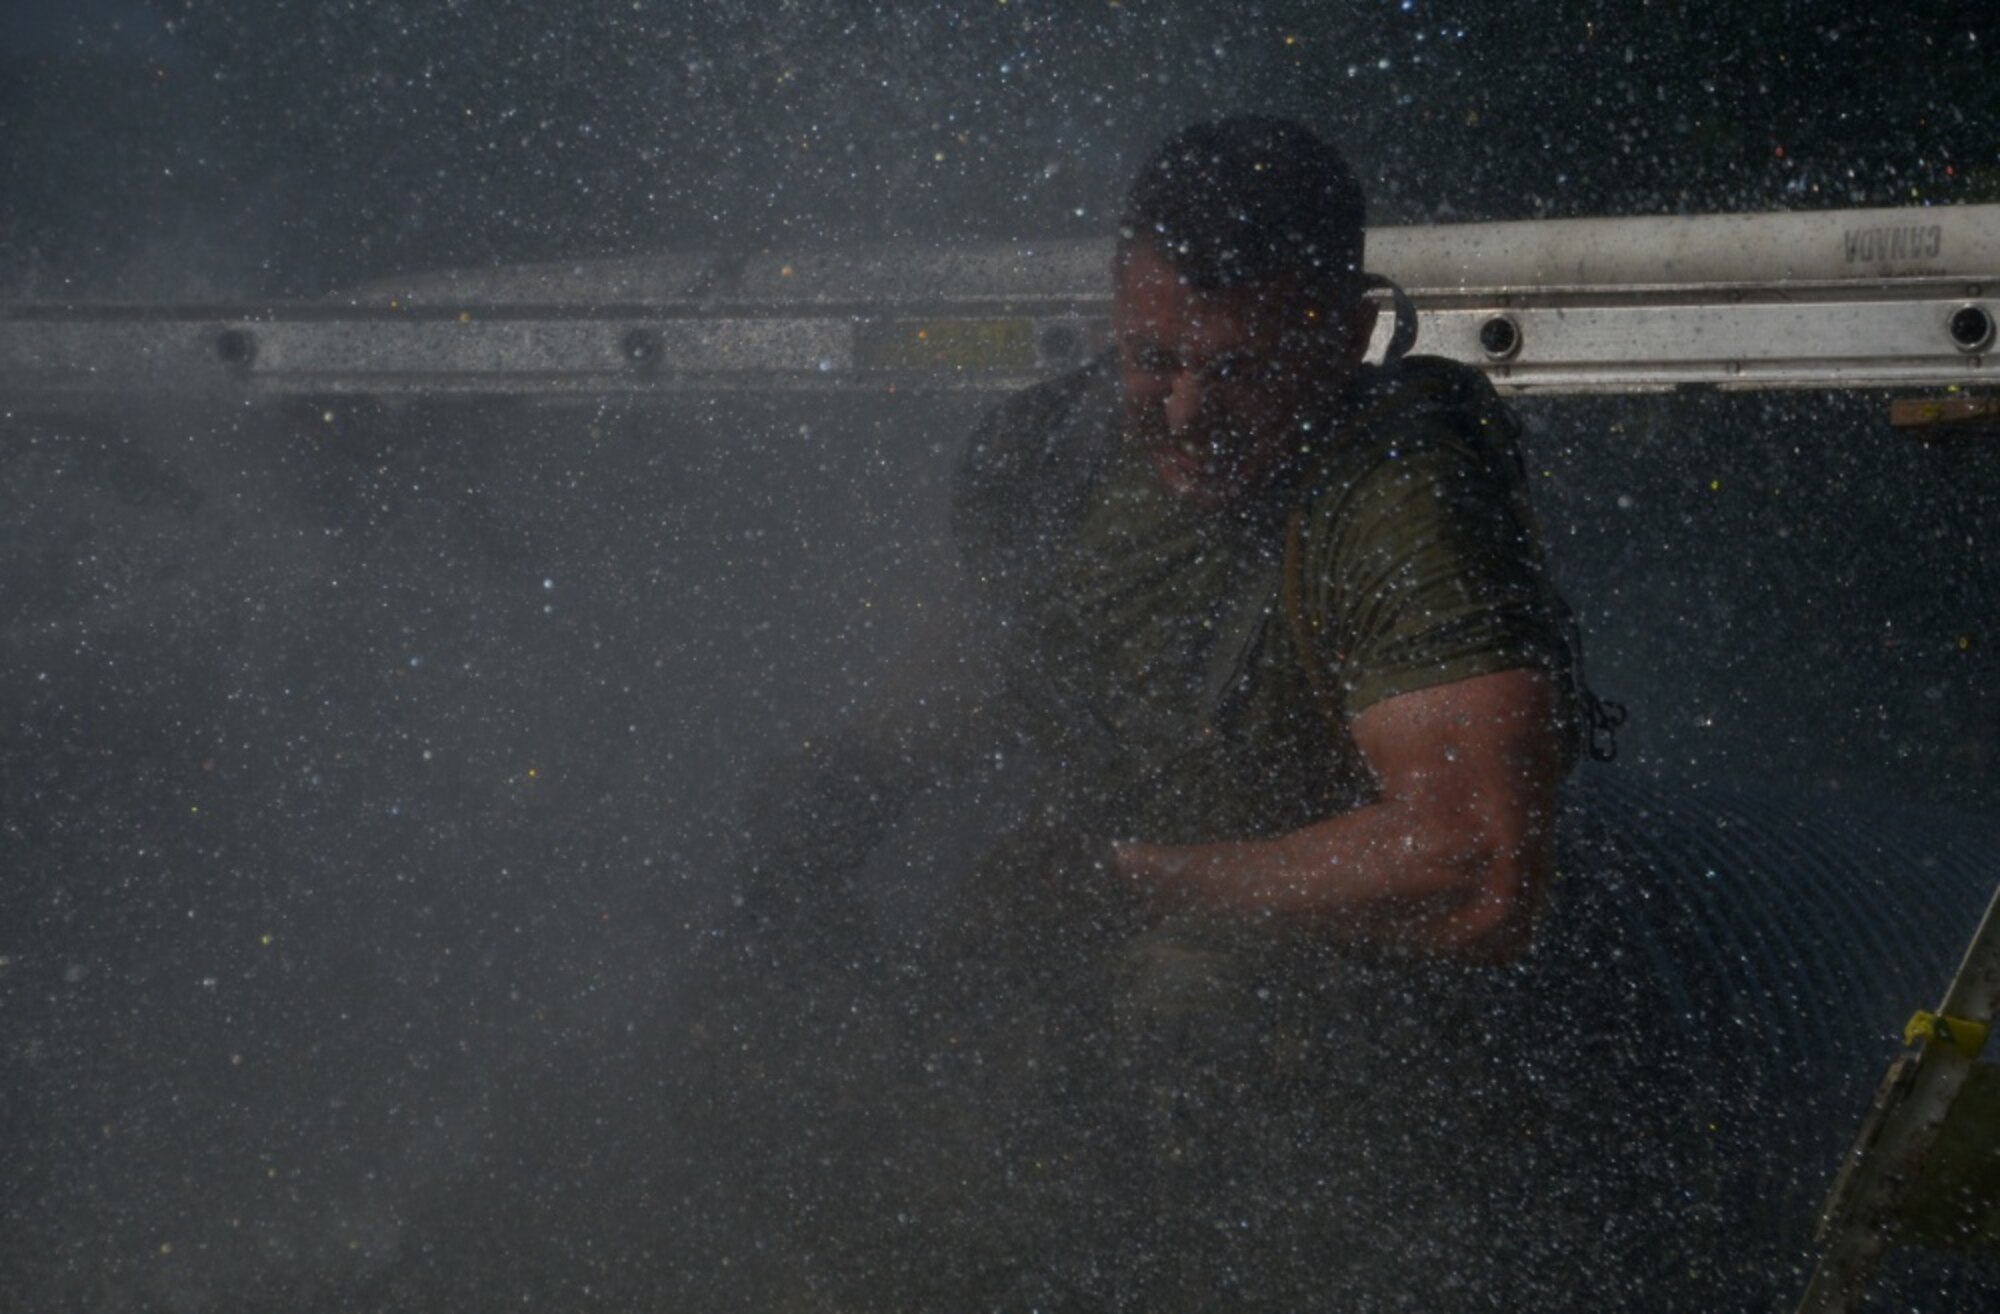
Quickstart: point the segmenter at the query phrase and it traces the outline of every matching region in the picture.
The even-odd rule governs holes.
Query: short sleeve
[[[1315,655],[1340,690],[1349,716],[1386,698],[1477,676],[1523,667],[1545,669],[1566,683],[1569,659],[1564,612],[1547,581],[1538,544],[1504,463],[1466,437],[1439,425],[1405,445],[1382,448],[1378,459],[1342,492],[1311,513],[1307,603],[1318,642]]]

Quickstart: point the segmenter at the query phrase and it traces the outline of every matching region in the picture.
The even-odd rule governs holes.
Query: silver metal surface
[[[266,306],[15,305],[0,307],[0,405],[38,397],[120,393],[240,396],[466,393],[563,397],[731,390],[1007,389],[1073,365],[1108,342],[1109,244],[1065,241],[732,257],[696,254],[434,274],[376,282],[323,301]],[[1561,221],[1379,230],[1370,234],[1370,266],[1405,288],[1418,314],[1417,350],[1481,367],[1507,392],[1634,392],[1697,384],[1733,388],[1981,385],[1994,381],[1993,334],[1970,332],[2000,317],[2000,205],[1934,209]],[[1481,329],[1504,317],[1516,331],[1505,351],[1482,344]],[[1387,316],[1374,350],[1387,346]]]
[[[1812,292],[1789,288],[1766,299],[1738,298],[1720,289],[1683,291],[1678,298],[1606,304],[1579,298],[1570,304],[1420,310],[1419,350],[1483,366],[1503,391],[1621,391],[1697,383],[1731,387],[1853,387],[1983,383],[2000,377],[2000,368],[1989,354],[1958,350],[1949,333],[1950,315],[1957,306],[1945,291],[1912,285],[1869,299],[1820,299]],[[1512,353],[1496,361],[1480,342],[1481,328],[1502,314],[1513,321],[1519,340]],[[1853,296],[1842,289],[1828,289],[1836,297]]]
[[[1384,230],[1370,235],[1368,263],[1407,285],[1433,291],[1536,287],[1654,287],[1684,285],[1854,282],[1929,277],[2000,268],[2000,206],[1968,206],[1722,215],[1556,220]]]

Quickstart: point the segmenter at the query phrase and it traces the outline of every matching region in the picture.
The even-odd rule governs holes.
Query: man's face
[[[1225,506],[1256,485],[1296,440],[1298,420],[1323,409],[1359,361],[1373,325],[1373,307],[1364,305],[1336,322],[1287,288],[1259,286],[1205,292],[1191,287],[1154,248],[1142,242],[1128,251],[1114,289],[1113,324],[1120,352],[1122,394],[1131,438],[1145,447],[1164,486],[1206,510]]]

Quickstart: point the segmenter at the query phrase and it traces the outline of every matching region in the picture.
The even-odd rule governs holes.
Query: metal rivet
[[[622,340],[621,349],[626,359],[635,366],[641,368],[655,368],[661,359],[662,347],[659,335],[651,329],[637,328],[628,332]]]
[[[1969,354],[1983,351],[1994,342],[1995,326],[1993,316],[1985,307],[1978,305],[1966,305],[1955,310],[1948,320],[1948,332],[1955,346],[1962,352]]]
[[[1521,332],[1516,322],[1510,315],[1498,314],[1486,320],[1480,327],[1478,335],[1480,345],[1484,353],[1490,360],[1499,361],[1510,359],[1519,352],[1521,345]]]
[[[228,365],[239,368],[246,368],[254,362],[257,350],[254,336],[245,329],[227,329],[218,334],[215,340],[215,347],[218,358]]]

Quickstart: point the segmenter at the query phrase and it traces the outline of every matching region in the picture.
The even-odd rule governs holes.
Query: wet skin
[[[1302,422],[1322,413],[1358,365],[1375,322],[1373,305],[1349,298],[1344,306],[1306,295],[1289,285],[1267,285],[1206,291],[1193,287],[1152,246],[1142,243],[1127,249],[1117,269],[1113,315],[1128,436],[1146,447],[1165,487],[1205,508],[1223,507],[1245,495],[1280,461]]]

